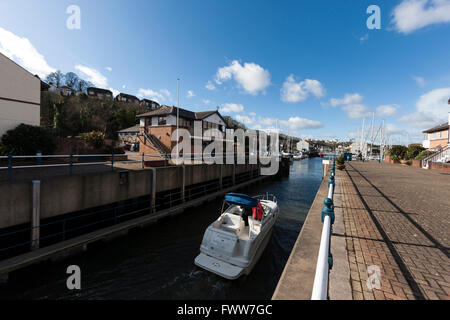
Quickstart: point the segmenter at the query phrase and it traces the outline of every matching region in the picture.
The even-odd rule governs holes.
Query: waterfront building
[[[297,150],[300,151],[309,151],[310,145],[309,147],[309,143],[304,140],[302,140],[297,143]]]
[[[177,107],[163,105],[160,108],[138,115],[140,122],[140,153],[161,155],[171,152],[173,147],[176,146],[176,141],[171,141],[172,133],[177,129],[177,113],[179,117],[178,126],[188,130],[193,138],[194,136],[194,123],[199,122],[202,131],[201,134],[207,130],[215,128],[224,133],[227,126],[226,122],[217,110],[198,112],[194,112],[180,108],[177,112]]]
[[[0,53],[0,137],[7,131],[14,128],[22,123],[36,126],[40,126],[40,100],[41,80],[14,62],[4,55]]]
[[[432,151],[436,151],[441,149],[449,145],[450,145],[450,136],[449,132],[450,118],[450,112],[448,118],[449,116],[448,122],[443,123],[438,125],[434,127],[423,131],[424,134],[423,147]]]
[[[139,137],[138,137],[140,130],[140,126],[139,124],[134,126],[118,131],[118,135],[119,141],[121,145],[127,145],[138,144],[139,142]]]

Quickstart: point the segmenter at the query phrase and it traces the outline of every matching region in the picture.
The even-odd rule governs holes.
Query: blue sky
[[[177,78],[181,79],[180,106],[194,111],[215,109],[218,105],[222,112],[246,123],[247,127],[267,129],[279,128],[284,132],[303,137],[353,139],[364,117],[376,111],[376,127],[385,119],[392,142],[420,142],[423,129],[447,121],[450,108],[447,101],[450,96],[450,0],[340,1],[210,1],[202,0],[180,1],[167,0],[161,1],[14,1],[0,1],[0,51],[34,73],[44,75],[52,70],[73,71],[98,86],[158,100],[164,104],[177,104]],[[382,29],[369,30],[366,25],[368,5],[379,5]],[[70,15],[65,12],[70,5],[77,5],[81,12],[81,29],[67,29],[66,22]]]

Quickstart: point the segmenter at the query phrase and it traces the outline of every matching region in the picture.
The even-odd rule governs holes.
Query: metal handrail
[[[316,269],[312,293],[311,300],[328,300],[328,285],[329,271],[332,267],[333,262],[332,255],[330,251],[331,241],[332,226],[334,222],[334,207],[333,203],[335,184],[335,157],[333,160],[333,164],[330,175],[330,179],[328,183],[328,196],[324,201],[325,206],[322,211],[321,217],[323,225]]]

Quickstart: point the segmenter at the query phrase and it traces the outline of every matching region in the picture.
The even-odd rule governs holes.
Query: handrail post
[[[71,151],[69,158],[69,175],[72,176],[73,162],[73,154]]]
[[[142,169],[144,169],[144,159],[145,155],[143,151],[142,156]]]
[[[8,154],[8,181],[12,181],[12,162],[13,156],[11,152],[9,153]]]
[[[112,151],[111,158],[111,171],[114,171],[114,154]]]

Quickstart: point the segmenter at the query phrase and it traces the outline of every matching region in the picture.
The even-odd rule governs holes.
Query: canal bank
[[[155,224],[142,228],[132,229],[128,236],[112,240],[108,243],[100,242],[93,244],[90,250],[58,262],[46,263],[13,272],[8,283],[0,289],[0,298],[6,299],[58,299],[174,299],[270,299],[319,186],[321,179],[321,159],[295,161],[291,168],[289,178],[281,178],[242,188],[240,192],[257,195],[267,192],[277,195],[281,211],[271,240],[260,260],[251,274],[236,281],[228,281],[195,267],[193,260],[198,253],[205,228],[219,215],[222,202],[220,198],[196,207],[184,210],[182,214],[164,219]],[[71,264],[79,265],[82,271],[82,290],[77,292],[68,291],[65,285],[66,277],[66,267]]]
[[[311,299],[319,249],[321,240],[322,230],[321,212],[324,207],[324,200],[328,195],[328,180],[329,174],[328,171],[322,180],[306,219],[294,246],[272,297],[273,300],[307,300]],[[321,172],[322,176],[325,173]]]

